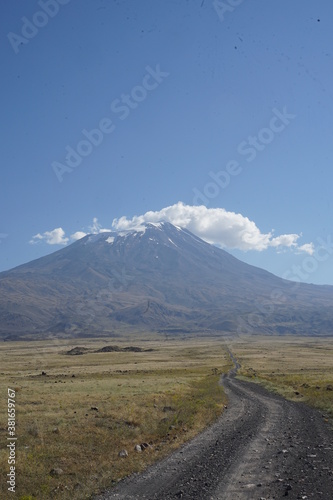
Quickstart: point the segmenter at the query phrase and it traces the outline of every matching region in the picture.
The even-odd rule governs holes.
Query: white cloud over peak
[[[277,237],[272,238],[269,243],[269,246],[276,247],[297,247],[297,241],[301,235],[295,234],[285,234]]]
[[[305,252],[311,255],[313,255],[315,251],[315,248],[313,242],[309,243],[299,246],[298,249],[299,252]]]
[[[71,240],[76,241],[80,239],[81,239],[87,235],[87,233],[80,231],[78,231],[76,232],[70,236]]]
[[[92,234],[97,234],[105,232],[110,232],[113,230],[111,229],[102,228],[102,225],[99,223],[97,217],[93,218],[93,222],[92,226],[89,226],[89,233]]]
[[[114,219],[112,226],[117,230],[122,230],[137,229],[148,222],[155,222],[163,220],[187,229],[206,241],[224,248],[234,249],[263,251],[271,247],[280,249],[285,248],[289,248],[296,249],[301,252],[310,253],[314,251],[313,242],[298,247],[297,242],[301,235],[295,234],[286,234],[275,236],[273,231],[266,233],[262,233],[255,223],[241,214],[227,211],[222,208],[208,208],[204,206],[190,206],[180,202],[156,212],[150,211],[142,215],[136,216],[129,219],[124,216],[118,219]]]
[[[107,229],[102,227],[99,223],[97,218],[93,218],[93,222],[91,226],[88,227],[88,232],[81,231],[77,231],[68,237],[65,236],[65,231],[60,227],[55,229],[51,231],[47,231],[43,233],[39,233],[32,237],[32,239],[28,242],[31,244],[35,244],[41,242],[46,243],[50,245],[66,245],[73,242],[78,240],[84,237],[88,234],[97,234],[105,232],[111,232],[113,229]]]
[[[47,231],[41,234],[39,233],[32,237],[30,241],[31,245],[39,242],[40,241],[44,241],[48,244],[53,245],[65,245],[69,242],[69,238],[65,236],[65,231],[60,227],[56,228],[51,231]]]
[[[57,228],[52,231],[48,231],[42,234],[39,233],[33,237],[30,243],[36,243],[42,240],[48,244],[59,244],[64,245],[82,238],[88,234],[99,234],[105,232],[142,229],[145,224],[151,222],[158,222],[162,220],[187,229],[199,237],[208,242],[227,249],[233,249],[262,251],[273,247],[279,252],[286,249],[291,249],[299,253],[304,252],[311,255],[315,252],[314,243],[306,243],[300,246],[297,243],[302,234],[284,234],[275,236],[273,230],[267,233],[262,233],[255,223],[241,214],[228,211],[222,208],[208,208],[204,206],[192,206],[179,202],[171,206],[166,207],[158,211],[149,211],[142,215],[137,215],[131,218],[124,216],[113,220],[111,229],[104,229],[96,217],[88,228],[89,232],[77,231],[68,238],[62,228]]]

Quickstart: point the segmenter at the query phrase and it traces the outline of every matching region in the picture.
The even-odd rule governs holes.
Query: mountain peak
[[[156,222],[149,222],[143,223],[134,227],[121,229],[112,231],[107,231],[96,234],[90,234],[81,239],[84,245],[91,243],[102,242],[113,244],[119,243],[132,237],[137,238],[142,238],[145,234],[145,240],[148,234],[148,241],[159,240],[163,240],[163,236],[167,236],[167,239],[172,242],[171,237],[176,235],[176,238],[181,233],[191,234],[188,231],[180,227],[165,221],[160,221]]]
[[[242,333],[268,333],[329,334],[333,323],[333,287],[324,287],[288,282],[258,268],[245,264],[226,252],[200,239],[188,230],[164,221],[143,223],[135,227],[89,235],[54,253],[0,274],[0,337],[11,335],[42,337],[51,334],[59,336],[104,335],[130,329],[181,331],[220,331],[232,334],[242,329]]]
[[[122,229],[115,232],[121,232],[119,233],[128,232],[144,232],[149,228],[158,230],[175,229],[179,231],[183,230],[182,228],[164,220],[159,220],[161,221],[151,222],[144,222],[137,225],[133,227],[131,227],[127,229]]]

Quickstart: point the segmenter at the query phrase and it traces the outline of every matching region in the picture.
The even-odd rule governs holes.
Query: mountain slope
[[[129,328],[171,331],[221,330],[225,332],[331,334],[333,322],[332,304],[333,287],[297,284],[281,279],[261,269],[245,264],[224,251],[205,242],[188,231],[165,222],[147,225],[139,231],[114,232],[90,235],[52,254],[0,274],[0,337],[5,338],[28,335],[37,337],[45,335],[72,336],[115,333],[122,328]]]

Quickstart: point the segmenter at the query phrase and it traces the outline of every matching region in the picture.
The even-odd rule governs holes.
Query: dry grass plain
[[[218,383],[220,374],[229,370],[231,365],[224,340],[207,338],[182,340],[171,339],[139,341],[111,341],[104,339],[96,339],[3,343],[0,347],[0,389],[1,395],[0,430],[1,443],[0,458],[1,481],[0,498],[13,498],[13,494],[8,492],[5,477],[8,471],[6,441],[7,436],[6,405],[8,387],[16,389],[17,434],[17,477],[15,499],[26,500],[55,498],[62,499],[86,499],[132,472],[139,471],[167,454],[200,431],[220,414],[226,401],[222,388]],[[329,419],[333,418],[333,365],[333,339],[255,336],[228,340],[228,345],[242,365],[240,376],[258,382],[292,400],[302,401],[320,409]],[[116,344],[121,347],[138,346],[144,352],[115,352],[95,353],[98,348]],[[76,346],[87,348],[86,354],[71,356],[64,354]],[[143,443],[152,444],[141,453],[134,451],[134,445]],[[128,458],[121,458],[117,455],[122,448],[128,451]],[[58,476],[49,475],[52,469],[62,469],[63,473]]]
[[[8,493],[5,477],[8,471],[6,442],[7,436],[7,387],[14,388],[16,392],[17,453],[15,498],[22,500],[57,498],[62,499],[84,499],[132,472],[141,470],[149,464],[161,458],[200,431],[220,414],[226,401],[222,388],[218,383],[221,372],[227,372],[231,364],[223,342],[211,339],[191,340],[110,341],[99,339],[3,343],[0,347],[0,387],[1,399],[0,432],[1,441],[0,460],[1,479],[0,498],[13,498],[13,493]],[[95,353],[96,349],[115,344],[124,347],[133,345],[142,348],[145,352],[115,352]],[[88,348],[85,355],[70,356],[64,354],[75,346]],[[134,451],[134,445],[143,443],[152,444],[141,453]],[[117,455],[122,448],[128,451],[128,458],[121,458]],[[50,475],[51,469],[62,469],[59,476]]]
[[[230,344],[231,349],[241,365],[240,375],[264,385],[270,390],[277,392],[288,399],[303,402],[322,411],[327,419],[333,421],[333,338],[285,337],[257,337],[256,336],[236,340]]]

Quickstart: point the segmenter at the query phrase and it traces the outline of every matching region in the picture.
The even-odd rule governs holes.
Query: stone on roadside
[[[121,450],[118,454],[119,457],[124,458],[128,457],[128,453],[126,449],[122,449],[124,450]]]
[[[163,412],[172,412],[176,410],[170,406],[164,406],[163,408]]]
[[[141,447],[143,450],[147,448],[150,448],[151,446],[151,445],[145,442],[143,443],[141,443]]]
[[[55,468],[51,469],[51,470],[49,474],[53,477],[60,477],[58,476],[63,475],[64,471],[60,468]]]

